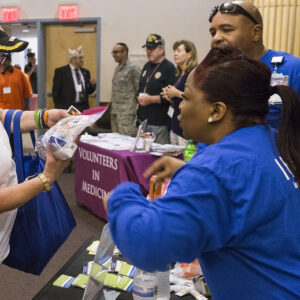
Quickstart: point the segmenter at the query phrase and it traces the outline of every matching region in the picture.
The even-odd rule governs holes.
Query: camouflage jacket
[[[139,79],[141,71],[137,64],[129,60],[122,66],[118,65],[115,69],[112,81],[112,85],[111,114],[136,114],[137,98],[136,99],[139,83]]]

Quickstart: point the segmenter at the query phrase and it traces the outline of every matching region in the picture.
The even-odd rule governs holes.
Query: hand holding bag
[[[65,241],[76,225],[74,217],[57,183],[53,182],[51,191],[41,193],[36,196],[19,208],[10,238],[10,253],[3,263],[9,266],[31,274],[39,275],[55,253]],[[18,181],[21,184],[28,176],[40,174],[44,168],[44,163],[36,153],[36,158],[30,155],[23,156],[22,136],[20,130],[20,119],[22,111],[15,112],[13,123],[14,133],[14,151]],[[11,118],[14,113],[10,110],[6,113],[5,123],[5,127],[10,137],[10,130]],[[32,130],[31,136],[34,147],[35,141],[34,133]]]

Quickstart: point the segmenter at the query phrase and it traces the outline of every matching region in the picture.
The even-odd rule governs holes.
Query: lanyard
[[[159,67],[161,63],[161,61],[155,68],[149,76],[147,76],[146,80],[145,89],[144,87],[144,92],[145,94],[148,86],[148,84],[153,75]]]

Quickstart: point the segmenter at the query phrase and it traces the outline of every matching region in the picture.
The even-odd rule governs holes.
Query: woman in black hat
[[[16,215],[18,207],[22,205],[35,196],[42,192],[50,189],[50,185],[56,180],[69,163],[69,160],[64,161],[56,159],[49,150],[47,153],[47,159],[44,171],[36,177],[18,185],[17,179],[15,163],[12,157],[12,151],[8,136],[3,126],[7,110],[0,109],[0,166],[0,220],[0,263],[6,258],[9,252],[9,239]],[[3,69],[3,64],[8,56],[2,54],[22,51],[27,47],[28,43],[13,37],[9,37],[0,27],[0,73]],[[52,127],[61,119],[70,115],[64,110],[51,109],[53,110],[47,110],[47,117],[42,121],[45,126]],[[22,132],[27,132],[37,128],[37,123],[34,117],[34,111],[25,111],[22,115],[20,124]]]

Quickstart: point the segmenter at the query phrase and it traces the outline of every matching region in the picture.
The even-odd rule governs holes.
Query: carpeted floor
[[[52,277],[65,263],[81,245],[85,241],[91,236],[100,236],[103,227],[105,222],[90,212],[84,207],[80,206],[76,203],[74,187],[75,177],[74,172],[69,174],[63,174],[58,181],[63,192],[72,210],[76,220],[77,226],[68,239],[51,260],[40,276],[33,275],[9,268],[4,265],[0,265],[0,300],[27,300],[32,298]],[[48,299],[52,300],[56,299]]]

